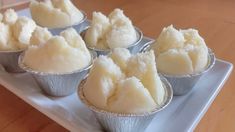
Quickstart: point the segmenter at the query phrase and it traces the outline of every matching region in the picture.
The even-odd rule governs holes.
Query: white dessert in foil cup
[[[204,74],[210,69],[212,68],[215,62],[215,57],[213,52],[207,47],[205,42],[203,38],[199,34],[197,30],[193,29],[189,29],[179,30],[176,29],[171,25],[162,30],[160,34],[155,43],[151,44],[150,48],[154,50],[157,62],[157,68],[160,73],[166,77],[171,84],[174,91],[174,95],[183,95],[189,92],[200,78]]]
[[[33,76],[43,91],[52,96],[65,96],[71,94],[75,92],[80,82],[87,74],[92,64],[93,56],[86,47],[84,42],[78,33],[74,29],[70,28],[62,32],[60,36],[53,36],[44,43],[39,44],[30,46],[19,58],[19,66],[26,71],[33,75]],[[39,34],[38,37],[42,37]]]
[[[36,26],[35,22],[29,18],[22,16],[18,16],[14,10],[13,9],[9,9],[4,12],[4,14],[0,14],[1,18],[0,25],[0,64],[4,67],[6,71],[11,72],[23,72],[23,70],[18,67],[18,57],[21,52],[27,48],[30,44],[29,40]]]
[[[39,2],[39,1],[34,0],[30,2],[30,6],[29,6],[32,18],[37,24],[43,27],[47,27],[52,33],[54,35],[59,35],[61,31],[62,31],[68,28],[73,27],[78,32],[82,31],[85,27],[83,27],[83,23],[86,19],[87,17],[85,13],[77,8],[70,0],[44,0]]]
[[[78,92],[80,98],[85,105],[93,111],[100,124],[105,128],[105,130],[117,132],[129,132],[134,131],[139,132],[144,131],[156,113],[161,110],[168,105],[171,100],[173,95],[172,90],[170,85],[166,79],[158,75],[155,62],[155,57],[153,51],[131,55],[127,49],[123,48],[116,48],[107,56],[100,56],[95,60],[92,68],[86,80],[83,81],[80,85]]]
[[[89,27],[82,32],[82,35],[86,43],[88,48],[93,50],[97,52],[98,55],[105,55],[109,53],[111,49],[116,48],[128,48],[131,52],[138,45],[142,38],[142,33],[138,28],[134,27],[130,19],[126,16],[125,15],[122,10],[118,9],[114,9],[109,15],[108,17],[103,14],[100,12],[93,12],[91,23],[90,27]]]

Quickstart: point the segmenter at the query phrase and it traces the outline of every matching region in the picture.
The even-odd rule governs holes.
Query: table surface
[[[235,49],[235,32],[235,1],[231,0],[199,0],[195,1],[191,0],[180,0],[182,1],[174,0],[147,0],[143,1],[131,0],[112,0],[106,1],[98,0],[94,1],[90,0],[74,0],[75,5],[80,9],[84,10],[88,14],[88,18],[91,18],[91,13],[94,11],[100,11],[107,14],[115,8],[120,8],[124,10],[126,15],[133,21],[134,25],[140,28],[146,36],[156,38],[164,27],[172,24],[178,28],[188,28],[190,27],[198,29],[200,33],[204,38],[207,44],[215,53],[218,58],[234,63],[235,59],[234,51]],[[68,131],[29,105],[1,86],[0,87],[0,131],[5,132],[32,132],[37,131],[46,132],[50,132],[54,131],[59,132],[64,132]],[[197,127],[195,131],[198,132],[223,132],[221,131],[231,132],[235,132],[235,101],[234,90],[235,82],[235,75],[233,71],[229,79],[222,90]]]

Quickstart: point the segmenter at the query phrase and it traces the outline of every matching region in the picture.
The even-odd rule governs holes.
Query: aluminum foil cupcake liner
[[[160,72],[162,71],[157,71],[162,75],[171,83],[173,90],[174,95],[177,96],[184,95],[191,91],[200,78],[205,74],[214,66],[215,62],[216,59],[214,54],[211,49],[208,48],[208,64],[204,71],[197,73],[185,75],[171,75]],[[140,52],[144,52],[150,50],[151,48],[151,44],[143,47],[140,51]]]
[[[155,109],[150,112],[143,113],[139,114],[125,114],[109,112],[104,110],[102,110],[94,106],[86,100],[86,99],[83,92],[83,86],[86,81],[87,80],[83,80],[80,85],[78,90],[78,94],[81,100],[94,114],[96,118],[100,124],[105,130],[105,131],[116,132],[143,132],[148,126],[157,113],[167,107],[168,105],[171,101],[173,96],[173,92],[170,83],[164,77],[160,76],[161,80],[163,83],[166,93],[165,97],[164,102],[161,106]]]
[[[14,73],[20,73],[25,72],[25,71],[21,69],[18,65],[18,60],[19,56],[23,51],[24,50],[20,50],[18,51],[0,51],[0,64],[4,67],[7,72]]]
[[[48,28],[49,31],[54,35],[59,35],[60,33],[61,32],[66,29],[69,28],[73,28],[79,33],[83,31],[88,25],[86,25],[85,21],[87,20],[87,16],[85,12],[80,10],[84,17],[83,18],[81,21],[73,25],[61,28]]]
[[[143,37],[143,34],[141,30],[136,27],[135,27],[137,38],[136,42],[127,47],[127,49],[131,52],[129,53],[135,54],[135,51],[139,51],[139,49],[136,49],[141,47],[138,45],[142,44],[140,43]],[[89,49],[96,52],[98,56],[101,55],[106,55],[112,50],[110,49],[97,49],[93,47],[89,47],[88,43],[87,45],[88,49]],[[81,32],[81,37],[82,35],[83,40],[86,40],[84,39],[86,31],[88,30],[89,26]]]
[[[82,80],[86,77],[89,71],[92,66],[93,62],[93,58],[97,57],[94,55],[96,54],[91,53],[92,57],[91,63],[86,67],[82,69],[71,72],[65,73],[47,73],[33,70],[25,65],[24,65],[22,61],[24,53],[23,53],[19,56],[19,60],[18,62],[20,67],[24,70],[32,75],[42,90],[47,94],[51,96],[65,96],[69,95],[73,93],[77,90],[78,86]]]
[[[213,52],[209,49],[208,48],[209,53],[208,58],[208,64],[204,71],[198,73],[185,75],[178,76],[174,75],[175,76],[166,74],[160,72],[164,77],[168,79],[168,80],[171,84],[173,89],[174,95],[184,95],[193,89],[193,88],[200,78],[205,74],[214,66],[215,62],[215,56]]]

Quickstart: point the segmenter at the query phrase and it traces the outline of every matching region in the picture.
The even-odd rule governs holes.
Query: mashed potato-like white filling
[[[3,21],[6,25],[7,24],[11,25],[15,23],[18,18],[18,16],[16,12],[12,9],[9,9],[5,11],[3,17]]]
[[[25,49],[29,46],[30,42],[30,39],[32,35],[32,33],[36,27],[36,25],[34,21],[33,20],[26,17],[19,17],[13,9],[8,9],[3,14],[0,14],[0,50],[3,51],[15,51],[23,49]]]
[[[13,26],[13,34],[16,39],[20,42],[20,45],[17,46],[21,48],[22,49],[27,48],[30,42],[30,39],[33,32],[36,27],[36,25],[34,21],[33,20],[23,16],[24,17],[19,17]]]
[[[157,41],[153,46],[157,60],[157,67],[159,71],[167,74],[176,75],[183,75],[196,73],[204,70],[208,63],[208,49],[203,38],[199,35],[198,31],[194,29],[178,30],[176,29],[171,25],[163,29],[161,33],[157,39]]]
[[[113,9],[115,10],[111,12],[108,17],[99,12],[93,12],[92,22],[90,27],[87,31],[85,35],[85,40],[87,44],[91,47],[93,47],[99,49],[106,49],[121,48],[125,48],[136,42],[137,38],[136,32],[134,27],[130,19],[124,15],[123,11],[119,9]]]
[[[43,72],[52,73],[63,73],[70,72],[84,68],[90,64],[91,62],[91,56],[87,48],[86,47],[84,42],[78,33],[72,28],[71,28],[62,32],[60,36],[54,36],[49,39],[46,43],[37,45],[30,46],[25,52],[25,54],[23,58],[23,63],[28,67],[34,70]]]
[[[39,2],[34,0],[34,1],[31,2],[30,7],[31,15],[33,19],[38,25],[49,28],[62,28],[64,27],[73,25],[80,22],[84,17],[80,10],[76,8],[70,0],[46,0]]]
[[[150,111],[159,106],[164,102],[165,91],[162,83],[159,77],[157,72],[154,53],[153,51],[142,53],[135,55],[131,55],[127,49],[121,48],[116,48],[107,56],[100,56],[95,60],[92,68],[83,89],[84,94],[87,100],[95,106],[102,109],[114,112],[121,113],[141,113]]]
[[[0,23],[0,30],[1,28],[0,33],[0,50],[7,50],[18,49],[16,46],[9,42],[10,41],[11,33],[10,26],[5,24],[1,22]]]
[[[52,35],[48,30],[47,28],[44,28],[37,26],[32,34],[31,38],[30,39],[30,44],[33,45],[43,44],[52,37]]]

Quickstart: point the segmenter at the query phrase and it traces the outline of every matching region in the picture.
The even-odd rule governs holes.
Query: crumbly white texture
[[[83,18],[84,17],[80,10],[76,8],[70,0],[46,0],[39,2],[34,0],[30,3],[30,7],[31,15],[33,19],[38,25],[49,28],[62,28],[64,27],[73,25],[80,22]]]
[[[199,35],[198,31],[194,29],[178,30],[176,29],[171,25],[162,30],[162,31],[157,39],[157,41],[153,46],[157,60],[157,67],[159,71],[165,73],[165,74],[176,75],[183,75],[197,73],[203,71],[206,67],[208,63],[208,49],[203,38]]]
[[[87,44],[91,47],[93,47],[99,49],[106,49],[121,48],[125,48],[131,45],[132,44],[134,44],[137,39],[137,37],[135,29],[130,19],[124,15],[123,11],[119,9],[115,9],[109,14],[108,18],[100,12],[93,12],[92,20],[90,28],[87,31],[85,35],[85,40]]]
[[[10,41],[11,32],[10,27],[10,26],[5,24],[1,22],[0,23],[0,30],[1,28],[0,33],[0,50],[6,50],[17,49],[17,47],[8,41]]]
[[[60,36],[54,36],[49,39],[46,43],[37,45],[33,45],[28,48],[25,52],[25,54],[23,58],[23,64],[24,64],[28,67],[34,70],[49,73],[66,73],[75,71],[84,68],[90,64],[91,62],[91,57],[90,53],[86,47],[84,42],[78,33],[72,28],[68,29],[67,29],[60,34]]]
[[[33,20],[23,16],[21,17],[19,17],[13,26],[13,34],[16,39],[22,44],[17,47],[19,47],[23,49],[23,48],[27,48],[30,42],[30,39],[32,34],[36,27],[36,23]]]
[[[113,112],[120,113],[139,113],[148,112],[161,105],[164,101],[165,91],[162,83],[159,77],[157,72],[154,53],[153,51],[142,53],[135,55],[131,55],[127,49],[121,48],[116,48],[107,56],[100,56],[95,60],[92,68],[83,89],[84,94],[87,100],[92,104],[98,108]]]
[[[6,25],[7,24],[11,25],[15,23],[18,18],[18,16],[16,12],[12,9],[9,9],[5,11],[3,17],[3,21]]]
[[[13,9],[8,9],[3,14],[0,14],[0,50],[3,51],[15,51],[23,49],[26,49],[30,43],[29,41],[32,34],[32,33],[36,27],[36,25],[34,21],[26,17],[19,17]]]
[[[33,45],[37,45],[46,43],[46,41],[48,41],[52,36],[52,35],[48,30],[47,28],[44,28],[37,26],[32,34],[32,35],[30,39],[30,44]]]

